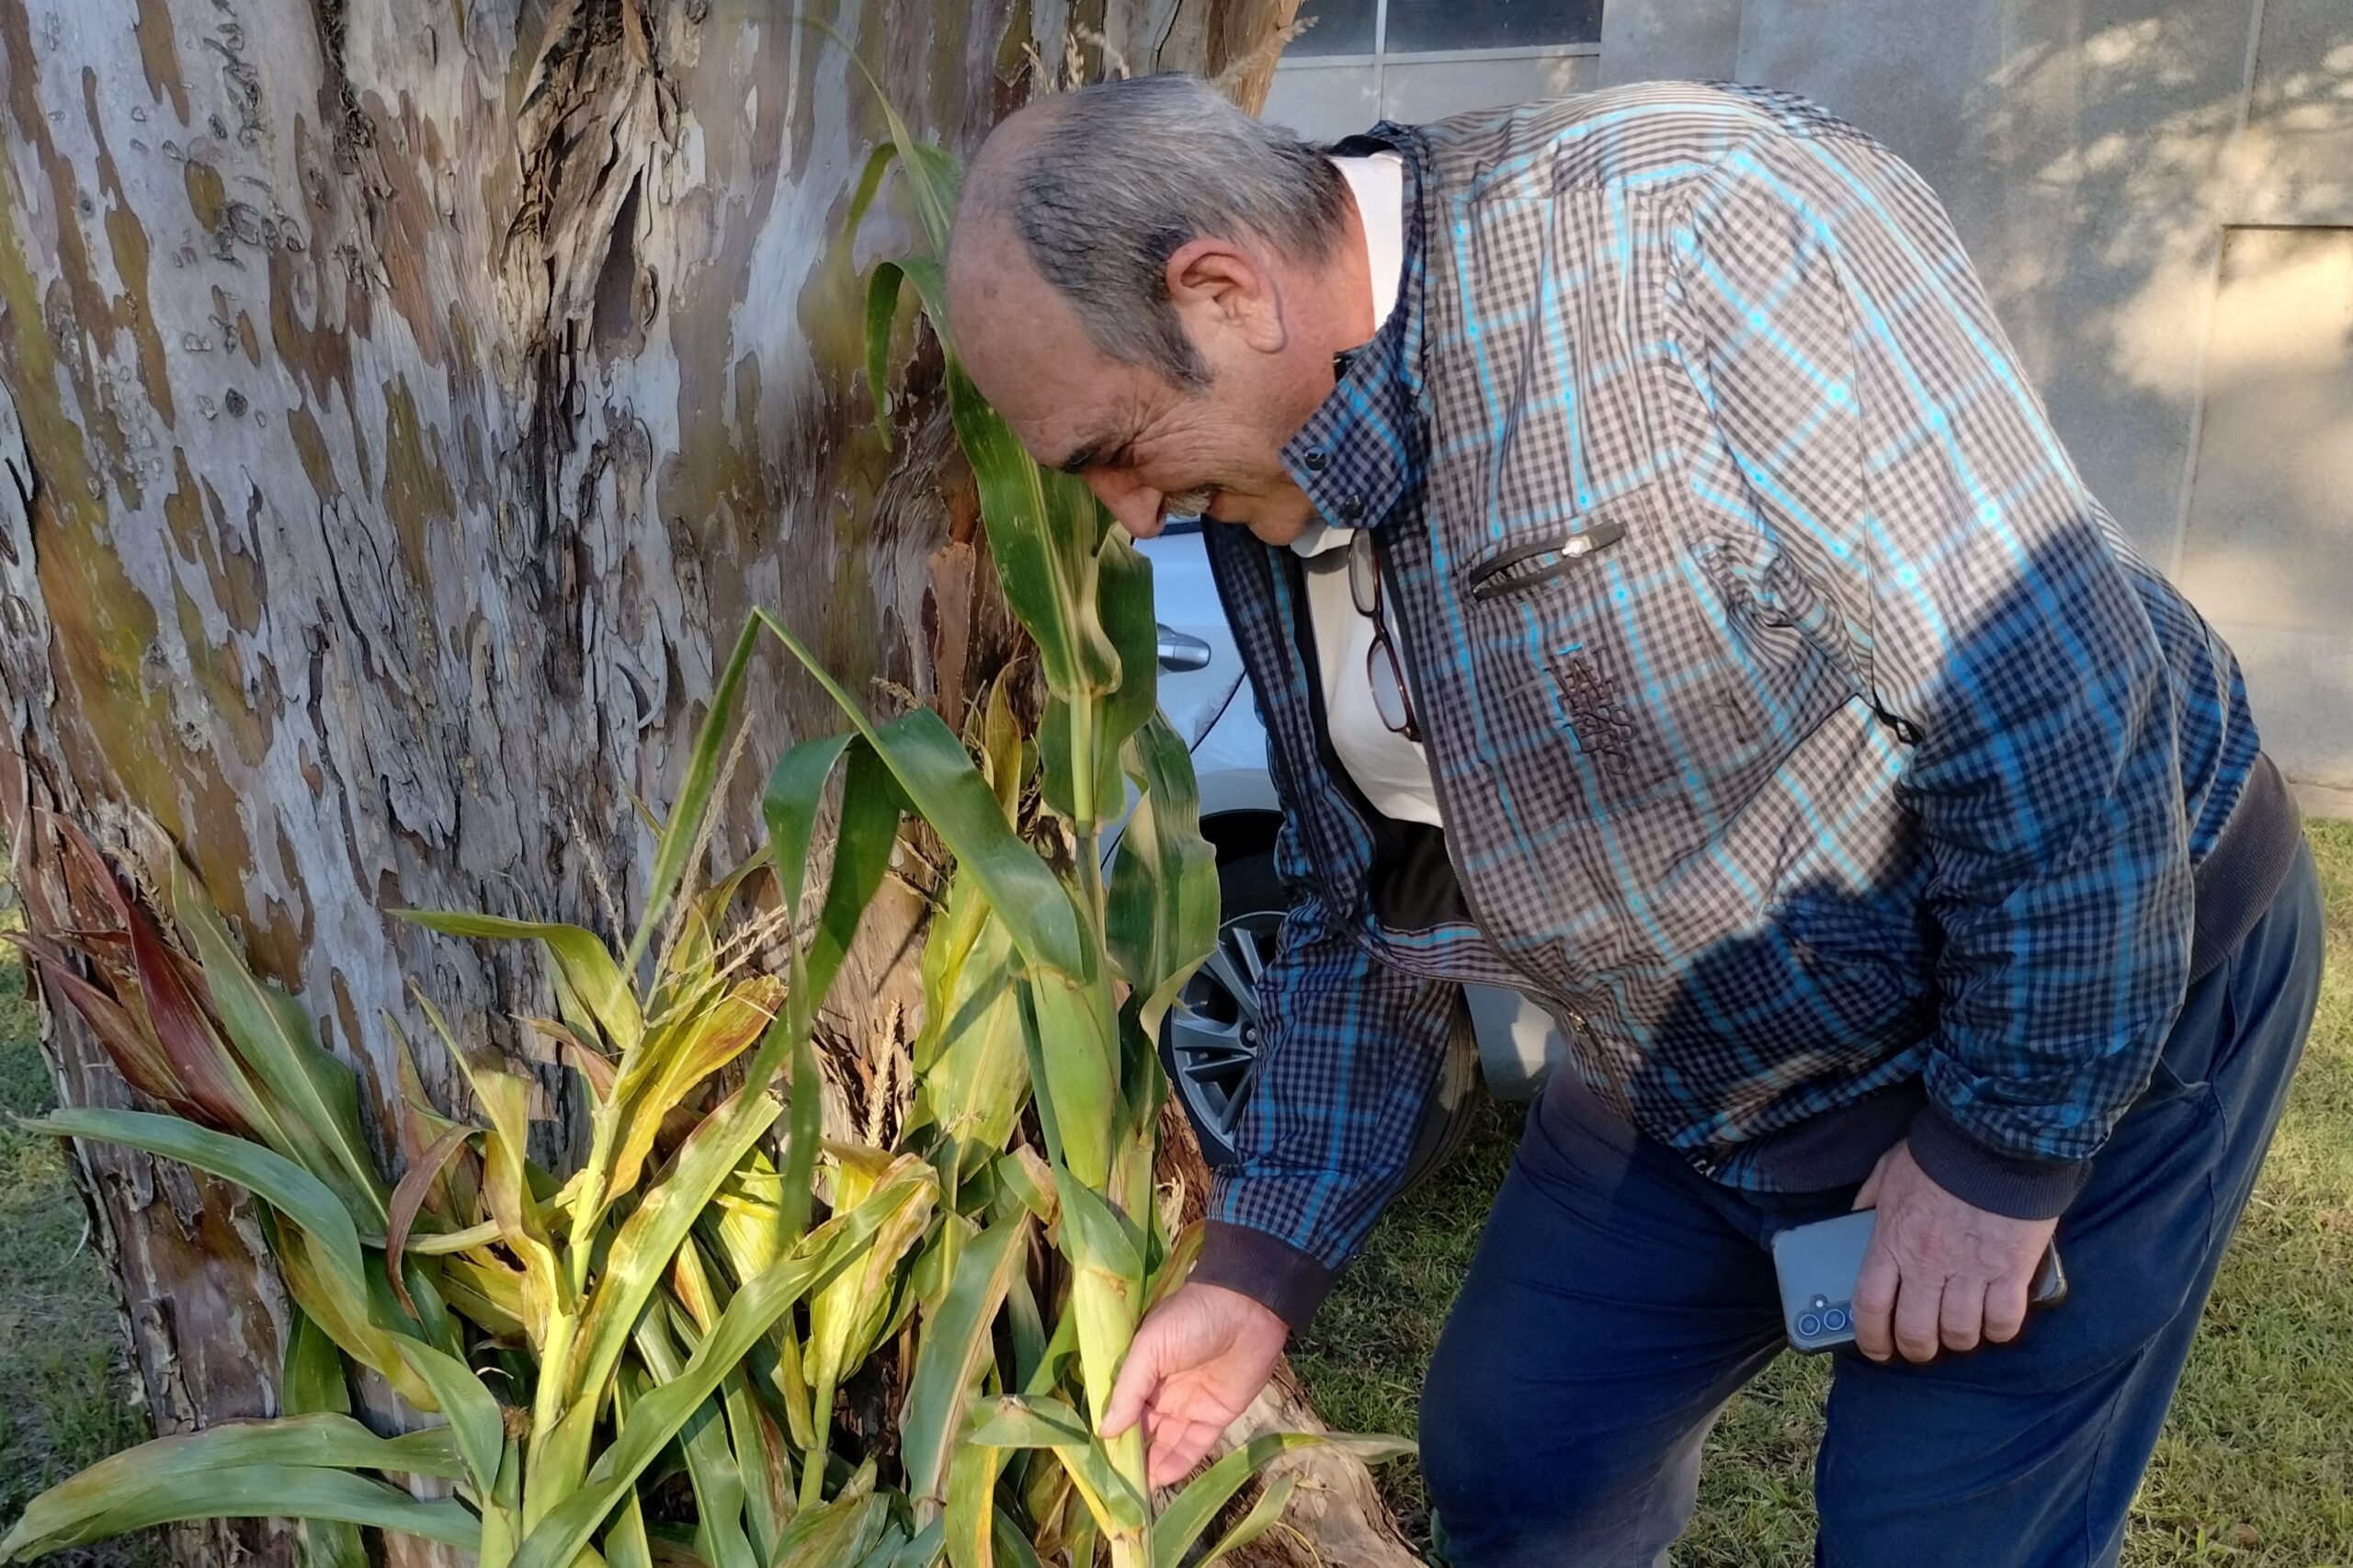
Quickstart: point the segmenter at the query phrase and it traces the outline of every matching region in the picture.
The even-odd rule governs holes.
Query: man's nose
[[[1116,471],[1091,471],[1086,474],[1086,483],[1122,528],[1136,539],[1152,538],[1163,529],[1165,500],[1164,494]]]

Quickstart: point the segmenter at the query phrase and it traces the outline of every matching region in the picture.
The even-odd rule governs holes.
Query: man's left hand
[[[2031,1284],[2054,1233],[2057,1221],[2012,1219],[1973,1207],[1938,1186],[1913,1159],[1906,1142],[1899,1142],[1883,1155],[1855,1199],[1855,1209],[1877,1208],[1877,1222],[1857,1284],[1854,1303],[1856,1344],[1866,1357],[1883,1363],[1898,1351],[1908,1361],[1927,1362],[1942,1349],[1959,1352],[2016,1338],[2026,1318]]]

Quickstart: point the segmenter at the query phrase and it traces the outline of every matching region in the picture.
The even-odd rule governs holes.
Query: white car
[[[1217,851],[1222,893],[1220,941],[1163,1030],[1162,1051],[1171,1084],[1212,1165],[1233,1161],[1233,1135],[1249,1099],[1258,1052],[1257,981],[1270,957],[1289,897],[1275,873],[1272,855],[1281,811],[1267,767],[1267,740],[1212,581],[1198,523],[1173,523],[1163,534],[1138,545],[1153,565],[1159,647],[1161,707],[1190,748],[1199,784],[1202,832]],[[1459,1141],[1476,1076],[1499,1098],[1529,1099],[1566,1049],[1544,1009],[1515,992],[1468,986],[1450,1058],[1405,1177],[1409,1184],[1436,1166]]]

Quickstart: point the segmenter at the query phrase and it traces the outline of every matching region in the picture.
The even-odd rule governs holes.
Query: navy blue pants
[[[1874,1364],[1850,1349],[1838,1351],[1815,1479],[1820,1563],[1916,1568],[2114,1564],[2135,1487],[2153,1450],[2222,1253],[2271,1138],[2316,1002],[2324,936],[2316,871],[2306,850],[2272,906],[2231,958],[2190,990],[2149,1090],[2121,1120],[2056,1236],[2073,1291],[2064,1304],[2032,1315],[2018,1341],[1926,1364]],[[1614,1116],[1563,1073],[1533,1113],[1428,1374],[1420,1406],[1422,1460],[1449,1552],[1460,1568],[1650,1568],[1690,1517],[1703,1437],[1725,1401],[1785,1347],[1768,1239],[1779,1229],[1846,1211],[1855,1189],[1774,1199],[1719,1187]]]

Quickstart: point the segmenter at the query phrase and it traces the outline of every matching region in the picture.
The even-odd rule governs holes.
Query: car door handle
[[[1191,672],[1205,668],[1212,660],[1213,649],[1206,640],[1174,630],[1162,622],[1157,627],[1157,657],[1160,667],[1170,672]]]

